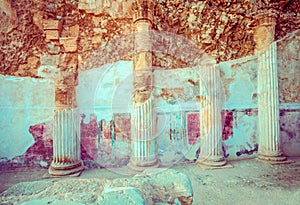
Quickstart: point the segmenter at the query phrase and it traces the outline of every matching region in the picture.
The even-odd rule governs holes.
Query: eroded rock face
[[[113,180],[99,179],[95,178],[89,179],[65,179],[49,181],[49,180],[30,182],[25,182],[17,184],[5,191],[0,196],[0,203],[13,203],[17,202],[21,204],[39,203],[46,204],[50,201],[54,203],[72,202],[72,204],[125,204],[132,205],[155,204],[174,204],[191,205],[193,201],[193,192],[191,182],[187,175],[171,169],[149,169],[142,174],[136,175],[131,178],[118,178]]]
[[[105,54],[98,57],[102,64],[123,59],[133,59],[129,52],[133,43],[125,38],[118,46],[117,50],[108,48],[107,44],[117,38],[131,34],[133,30],[132,21],[132,4],[133,0],[121,1],[96,0],[92,1],[84,0],[77,1],[69,0],[46,1],[30,0],[16,0],[14,1],[5,1],[5,11],[0,10],[1,20],[0,38],[2,42],[0,44],[0,73],[17,76],[46,77],[43,73],[39,73],[40,68],[54,68],[71,73],[78,68],[84,69],[83,64],[90,60],[91,55],[103,48]],[[200,49],[216,58],[217,62],[221,62],[234,59],[253,54],[255,45],[253,38],[252,24],[254,15],[259,11],[273,9],[278,11],[278,17],[276,21],[275,40],[279,39],[291,32],[300,28],[300,4],[296,1],[274,1],[246,0],[242,3],[235,1],[212,1],[208,0],[198,1],[187,1],[181,0],[173,1],[155,0],[153,26],[156,31],[170,32],[188,39],[195,43]],[[182,62],[175,56],[169,56],[158,52],[153,54],[155,65],[170,68],[186,66],[186,62]],[[58,63],[43,65],[42,58],[46,55],[58,55],[62,57]],[[79,60],[67,61],[63,59],[67,55],[71,55]]]
[[[16,10],[13,8],[12,7],[9,0],[2,0],[0,3],[0,23],[1,27],[0,28],[0,32],[7,33],[11,31],[13,29],[17,22],[16,15]]]

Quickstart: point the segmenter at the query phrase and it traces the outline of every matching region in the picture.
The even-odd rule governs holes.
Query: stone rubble
[[[187,175],[171,169],[149,169],[144,171],[144,173],[136,175],[131,178],[117,178],[113,180],[99,179],[95,178],[85,179],[66,178],[58,180],[59,179],[42,180],[30,182],[23,182],[15,185],[0,194],[0,203],[35,204],[45,204],[49,203],[60,204],[66,203],[79,204],[116,204],[133,205],[156,204],[174,204],[191,205],[193,201],[193,191],[190,179]]]

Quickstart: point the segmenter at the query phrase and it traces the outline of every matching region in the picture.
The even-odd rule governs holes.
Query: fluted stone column
[[[210,167],[221,167],[227,164],[222,150],[222,120],[221,118],[222,102],[220,77],[220,71],[216,65],[208,65],[201,70],[202,78],[199,83],[200,91],[200,145],[200,155],[197,162],[201,167],[202,165]]]
[[[82,172],[84,168],[81,160],[80,151],[79,117],[78,114],[74,108],[76,107],[75,102],[75,85],[66,84],[59,82],[58,84],[56,81],[55,100],[55,116],[54,121],[53,144],[53,160],[49,169],[49,173],[55,176],[78,175]]]
[[[286,162],[286,157],[282,155],[281,149],[279,119],[279,108],[278,85],[277,58],[277,54],[276,43],[274,42],[274,37],[276,21],[276,13],[269,11],[265,11],[256,16],[256,26],[254,32],[254,39],[256,43],[256,53],[258,56],[258,124],[259,146],[258,159],[271,163],[271,164],[284,163]]]
[[[137,171],[142,171],[148,167],[158,166],[158,159],[157,144],[155,134],[155,113],[153,103],[154,102],[153,95],[153,76],[152,57],[151,38],[150,31],[152,27],[153,13],[153,2],[149,0],[138,0],[133,3],[133,8],[134,14],[133,18],[135,33],[135,42],[134,65],[134,81],[133,104],[131,127],[131,158],[128,167]]]

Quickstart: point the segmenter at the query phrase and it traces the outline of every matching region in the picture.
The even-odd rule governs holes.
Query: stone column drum
[[[281,144],[280,139],[279,116],[279,108],[278,85],[277,58],[277,53],[276,42],[274,42],[274,37],[276,21],[276,13],[270,11],[266,11],[256,15],[256,26],[254,32],[254,39],[256,43],[256,53],[258,56],[258,120],[259,146],[258,159],[259,159],[272,164],[282,163],[286,163],[286,157],[282,154],[280,146]]]
[[[146,0],[138,0],[133,3],[133,9],[134,13],[133,19],[135,32],[134,59],[134,81],[133,104],[131,127],[131,156],[130,163],[127,165],[133,170],[138,171],[142,171],[148,167],[158,167],[158,155],[156,138],[155,133],[155,112],[153,104],[153,76],[152,57],[151,38],[150,31],[152,27],[153,11],[153,2]]]
[[[81,160],[80,151],[79,117],[78,114],[74,108],[75,89],[75,85],[56,84],[55,98],[56,102],[54,123],[53,142],[53,160],[49,169],[49,173],[55,176],[78,175],[84,170],[83,164]]]
[[[221,117],[222,103],[222,89],[219,76],[220,76],[219,70],[216,65],[206,65],[201,71],[202,78],[199,83],[200,85],[200,135],[200,154],[199,158],[197,162],[199,166],[217,167],[221,167],[226,164],[226,160],[224,159],[224,155],[222,149],[222,121]]]

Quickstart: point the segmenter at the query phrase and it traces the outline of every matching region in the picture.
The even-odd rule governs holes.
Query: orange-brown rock
[[[67,0],[48,1],[28,0],[4,1],[0,2],[4,5],[0,9],[0,37],[2,41],[0,45],[0,73],[11,75],[28,75],[36,78],[36,72],[21,72],[17,70],[25,67],[20,64],[27,64],[27,59],[32,56],[57,55],[72,51],[79,54],[82,62],[79,69],[86,69],[82,65],[89,62],[93,54],[103,51],[99,64],[104,64],[108,62],[123,59],[133,59],[128,53],[132,39],[128,38],[118,45],[119,50],[108,48],[108,43],[123,36],[132,34],[133,28],[132,24],[133,16],[133,0],[120,1],[96,0],[92,1],[84,0],[75,1]],[[208,0],[198,1],[189,1],[179,0],[173,1],[153,0],[153,22],[154,30],[174,33],[188,39],[207,53],[214,56],[218,62],[230,60],[254,54],[255,45],[252,28],[255,14],[260,11],[273,9],[278,12],[275,30],[275,40],[283,37],[289,33],[300,28],[300,4],[296,1],[263,1],[259,0],[253,1],[245,0],[241,3],[236,1],[212,1]],[[178,56],[157,53],[153,53],[153,62],[158,66],[169,68],[184,65]],[[60,37],[78,37],[77,51],[74,47],[65,48],[64,44],[59,45]]]
[[[77,51],[77,37],[60,37],[59,40],[60,44],[63,45],[65,53],[66,52],[73,52]]]

